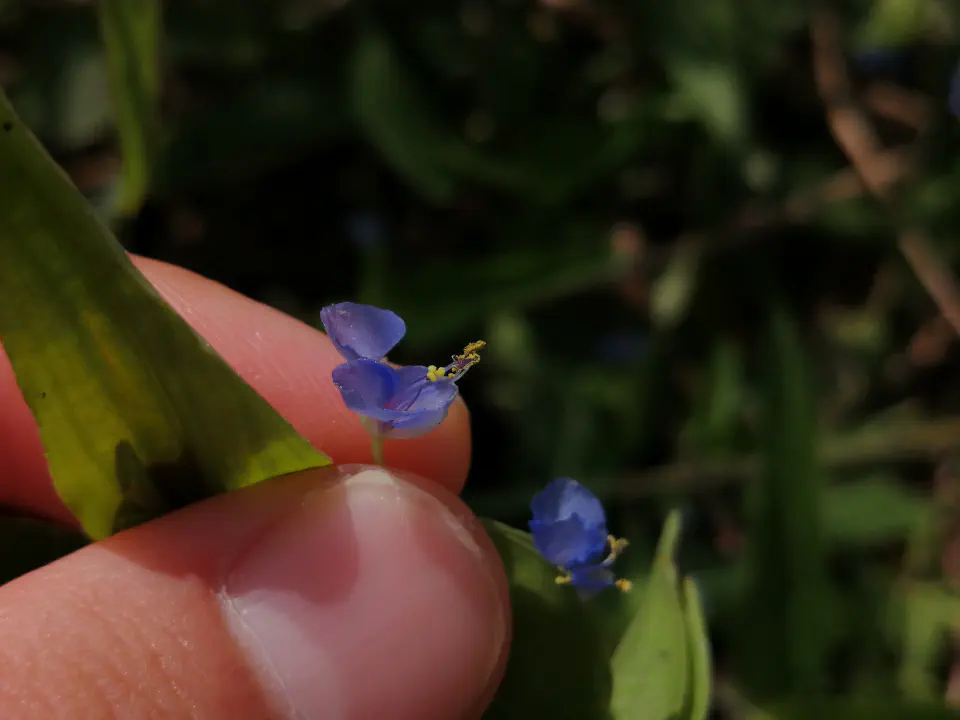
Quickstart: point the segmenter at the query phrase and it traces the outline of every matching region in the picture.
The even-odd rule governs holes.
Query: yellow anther
[[[458,377],[471,367],[480,362],[480,356],[478,352],[486,346],[485,341],[477,341],[467,345],[461,354],[452,356],[453,362],[451,366],[452,372]]]
[[[608,535],[608,542],[610,550],[609,559],[613,559],[623,552],[629,544],[628,540],[624,538],[622,539],[618,539],[611,535]]]
[[[557,585],[563,585],[568,584],[572,581],[572,577],[569,573],[563,572],[554,578]]]
[[[445,368],[438,368],[434,365],[430,365],[427,370],[427,379],[432,382],[435,382],[439,379],[445,377]]]
[[[625,579],[621,579],[616,581],[616,587],[622,592],[628,592],[632,589],[633,585],[631,581]]]

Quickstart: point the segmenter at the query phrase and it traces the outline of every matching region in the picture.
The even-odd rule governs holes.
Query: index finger
[[[343,361],[325,335],[293,318],[182,268],[134,256],[132,261],[172,307],[218,352],[231,367],[314,445],[329,455],[338,464],[372,462],[369,437],[354,414],[346,409],[331,379],[331,370]],[[0,347],[0,505],[17,507],[39,515],[73,522],[73,517],[58,498],[49,476],[37,425],[17,386],[11,365]],[[458,400],[441,426],[421,438],[385,443],[386,464],[430,478],[456,493],[461,490],[467,474],[470,453],[469,418],[465,405]]]

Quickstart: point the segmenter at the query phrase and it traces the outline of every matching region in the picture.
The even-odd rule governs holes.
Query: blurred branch
[[[867,189],[889,210],[895,199],[893,186],[883,179],[888,175],[882,161],[884,149],[869,119],[854,99],[842,49],[839,17],[832,10],[822,5],[812,13],[810,30],[813,50],[813,70],[818,89],[826,108],[827,122],[836,141],[846,155]],[[901,229],[898,244],[903,255],[943,315],[960,334],[960,288],[944,262],[922,234],[912,229]]]
[[[656,247],[647,246],[638,256],[638,261],[648,268],[659,268],[666,265],[679,252],[686,251],[705,254],[718,253],[761,240],[758,235],[762,230],[767,232],[807,221],[823,208],[831,204],[861,197],[866,192],[873,192],[856,168],[849,167],[830,175],[820,184],[793,193],[780,204],[748,203],[720,227],[706,231],[695,231],[682,235],[669,245]],[[913,148],[895,148],[882,151],[872,158],[872,176],[874,185],[886,191],[894,186],[904,177],[912,162]]]
[[[918,131],[927,126],[932,114],[931,102],[926,96],[889,83],[876,83],[866,89],[863,96],[864,105],[875,114],[897,122]]]
[[[883,427],[871,428],[821,442],[818,452],[819,460],[826,469],[841,469],[894,462],[929,460],[960,449],[960,416],[931,420],[891,423]],[[750,479],[758,470],[757,456],[742,456],[733,458],[697,461],[681,461],[622,478],[599,480],[591,484],[601,496],[630,500],[665,494],[700,492],[739,484]],[[470,505],[477,514],[509,512],[528,505],[530,493],[527,487],[514,492],[486,495]]]
[[[960,416],[907,424],[902,423],[879,429],[864,430],[850,435],[823,442],[819,450],[820,460],[826,467],[835,468],[929,458],[960,448]],[[626,481],[621,487],[625,497],[634,498],[669,492],[700,491],[739,483],[753,475],[757,469],[757,459],[751,456],[722,461],[680,462],[648,471]]]

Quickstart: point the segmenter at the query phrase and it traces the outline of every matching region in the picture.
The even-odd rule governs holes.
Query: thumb
[[[428,719],[479,717],[503,670],[509,636],[509,614],[502,568],[488,538],[457,497],[425,481],[375,468],[348,466],[293,475],[209,500],[83,549],[0,588],[0,718],[101,718],[116,717]]]

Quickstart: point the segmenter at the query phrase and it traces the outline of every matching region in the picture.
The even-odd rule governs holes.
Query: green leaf
[[[897,684],[903,696],[911,700],[932,701],[936,699],[940,684],[938,677],[938,662],[949,638],[948,633],[952,618],[958,617],[957,600],[936,587],[922,583],[912,583],[906,587],[903,599],[903,633],[900,664],[898,671]]]
[[[161,7],[160,0],[98,0],[101,35],[105,46],[111,91],[122,153],[121,192],[119,210],[122,215],[130,216],[138,211],[147,193],[155,159],[159,130]]]
[[[663,273],[655,281],[651,290],[651,316],[655,326],[661,329],[671,329],[681,322],[689,307],[695,291],[699,264],[699,251],[694,247],[681,246],[674,254]]]
[[[688,116],[699,121],[710,135],[721,144],[740,148],[744,144],[749,123],[748,118],[746,92],[742,78],[732,64],[721,60],[692,59],[688,57],[675,56],[668,60],[668,69],[676,86],[674,105],[675,112],[681,116]]]
[[[376,30],[369,30],[360,36],[351,62],[354,91],[354,109],[359,125],[376,148],[383,154],[386,161],[427,199],[439,203],[450,201],[454,192],[454,181],[437,164],[439,138],[444,134],[427,106],[427,101],[403,66],[403,62],[385,36]]]
[[[613,683],[611,710],[616,720],[668,720],[684,717],[690,680],[691,662],[691,649],[677,572],[673,559],[680,523],[679,513],[674,512],[667,519],[638,612],[621,639],[612,659]]]
[[[0,336],[24,396],[37,420],[56,489],[94,540],[137,522],[211,495],[291,472],[329,464],[329,458],[314,449],[211,349],[161,298],[132,265],[127,255],[0,95],[0,192],[6,209],[0,216]]]
[[[680,441],[684,455],[700,459],[729,456],[737,450],[737,435],[743,410],[745,394],[744,363],[740,346],[730,341],[720,341],[714,345],[704,381],[692,394],[692,413],[681,434]]]
[[[960,717],[960,712],[932,703],[919,703],[902,700],[877,699],[865,697],[838,697],[820,701],[811,701],[801,700],[779,707],[775,706],[773,710],[776,720],[809,720],[814,717],[829,720],[953,720]]]
[[[821,687],[828,632],[822,618],[829,617],[828,596],[821,533],[822,476],[816,458],[816,392],[808,371],[803,348],[795,324],[779,312],[773,315],[765,365],[767,373],[761,431],[761,465],[759,476],[747,485],[747,543],[748,583],[740,631],[736,639],[740,668],[748,693],[761,700],[789,695],[814,696]]]
[[[513,616],[513,638],[505,677],[490,707],[484,717],[488,719],[569,718],[605,718],[609,702],[610,680],[607,658],[598,629],[594,627],[583,603],[572,588],[555,584],[557,571],[541,557],[534,547],[530,535],[491,520],[484,520],[483,524],[500,554],[507,572]]]
[[[690,662],[689,706],[686,720],[706,720],[709,712],[712,693],[712,661],[707,628],[699,592],[693,580],[685,577],[682,587]]]
[[[926,0],[875,0],[870,13],[858,32],[857,45],[863,49],[886,48],[905,45],[920,38],[929,25],[929,21],[933,16],[931,3]]]
[[[822,507],[824,532],[829,541],[862,545],[903,539],[929,518],[931,504],[927,499],[906,489],[893,478],[885,477],[870,477],[855,481],[832,485],[824,490]]]
[[[434,343],[458,341],[464,326],[497,312],[508,310],[516,311],[572,294],[618,276],[625,267],[623,259],[610,254],[606,246],[593,241],[603,233],[600,227],[571,224],[554,234],[554,243],[549,254],[527,247],[519,238],[515,250],[497,253],[462,266],[454,273],[450,272],[449,265],[441,261],[423,264],[409,273],[395,273],[387,285],[385,304],[406,319],[408,329],[406,343],[424,346]],[[436,304],[435,297],[449,297],[464,292],[464,288],[470,288],[471,302]]]

